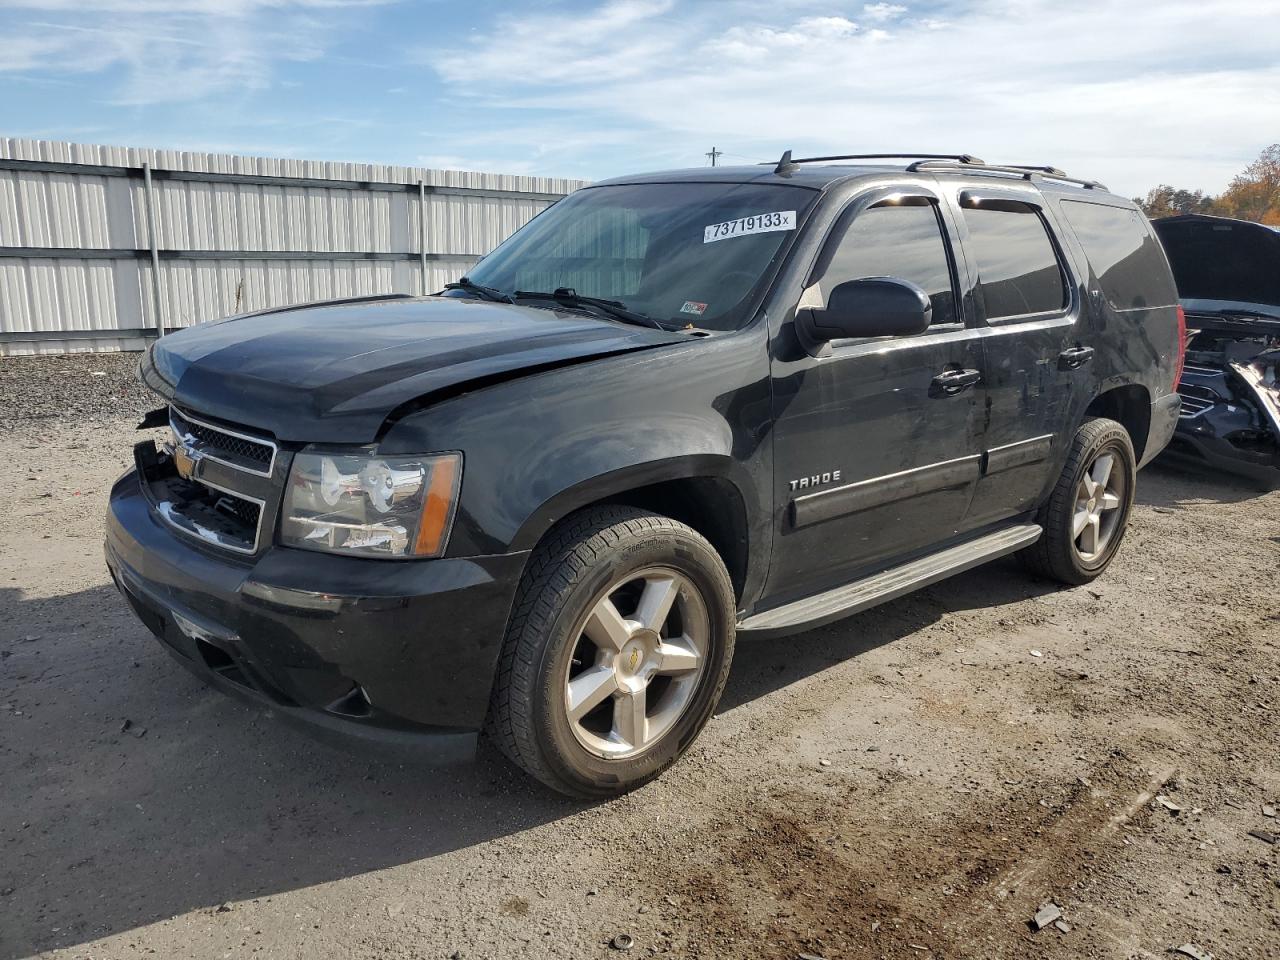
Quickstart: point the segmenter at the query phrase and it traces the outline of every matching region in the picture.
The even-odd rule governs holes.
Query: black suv
[[[215,684],[315,727],[440,755],[470,754],[481,731],[531,775],[563,793],[596,797],[630,789],[657,775],[690,745],[717,705],[738,636],[780,637],[830,622],[1002,555],[1018,553],[1036,573],[1075,585],[1094,579],[1112,560],[1126,528],[1138,468],[1166,445],[1177,422],[1182,341],[1177,295],[1164,253],[1134,204],[1052,168],[990,166],[969,156],[792,158],[773,166],[701,169],[621,178],[582,189],[541,214],[439,296],[350,300],[255,314],[183,330],[155,343],[139,374],[167,403],[142,425],[171,427],[171,442],[136,446],[136,466],[111,491],[106,553],[114,578],[143,621],[181,662]]]

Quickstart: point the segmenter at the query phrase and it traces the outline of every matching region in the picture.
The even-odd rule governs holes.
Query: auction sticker
[[[708,225],[704,229],[704,244],[734,237],[766,232],[794,230],[796,221],[796,210],[764,213],[748,216],[729,221]]]

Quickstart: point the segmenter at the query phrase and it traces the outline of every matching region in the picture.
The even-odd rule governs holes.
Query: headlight
[[[455,453],[420,457],[382,457],[362,454],[340,455],[302,452],[294,456],[285,501],[280,534],[285,545],[338,553],[379,556],[439,557],[444,552],[456,505],[461,473],[461,456]]]

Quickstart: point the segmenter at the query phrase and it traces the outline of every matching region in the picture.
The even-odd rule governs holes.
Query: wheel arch
[[[512,550],[532,550],[557,525],[570,516],[588,508],[609,505],[627,505],[664,515],[690,526],[708,540],[723,559],[733,584],[736,598],[740,603],[753,578],[751,559],[752,541],[745,494],[738,481],[732,477],[733,463],[729,457],[713,455],[692,455],[657,461],[615,471],[579,483],[546,500],[519,529],[512,544]]]
[[[1091,402],[1085,412],[1085,418],[1102,417],[1114,420],[1124,426],[1129,435],[1134,452],[1135,460],[1140,464],[1143,460],[1151,425],[1151,396],[1146,386],[1131,383],[1111,387],[1098,394]]]

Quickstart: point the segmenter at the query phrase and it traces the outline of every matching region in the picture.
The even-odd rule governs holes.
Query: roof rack
[[[1086,189],[1108,189],[1098,181],[1075,179],[1057,167],[1030,165],[1004,165],[990,164],[970,154],[938,154],[910,152],[839,155],[793,159],[790,150],[786,150],[775,166],[774,173],[780,176],[790,176],[802,164],[844,160],[913,159],[912,163],[906,168],[908,172],[918,172],[931,170],[960,170],[964,171],[1015,175],[1029,181],[1037,176],[1078,185]]]
[[[1038,176],[1077,185],[1087,189],[1108,189],[1098,181],[1073,178],[1058,168],[1050,166],[1010,165],[1000,165],[975,162],[957,161],[951,158],[930,158],[916,161],[907,167],[908,172],[917,172],[933,170],[946,170],[987,173],[1012,174],[1029,181]]]
[[[845,160],[898,159],[913,158],[919,160],[948,160],[971,164],[982,164],[983,161],[969,154],[938,154],[915,152],[857,154],[814,157],[793,159],[790,150],[786,150],[776,165],[775,172],[781,175],[790,175],[799,164],[808,163],[818,163]]]

